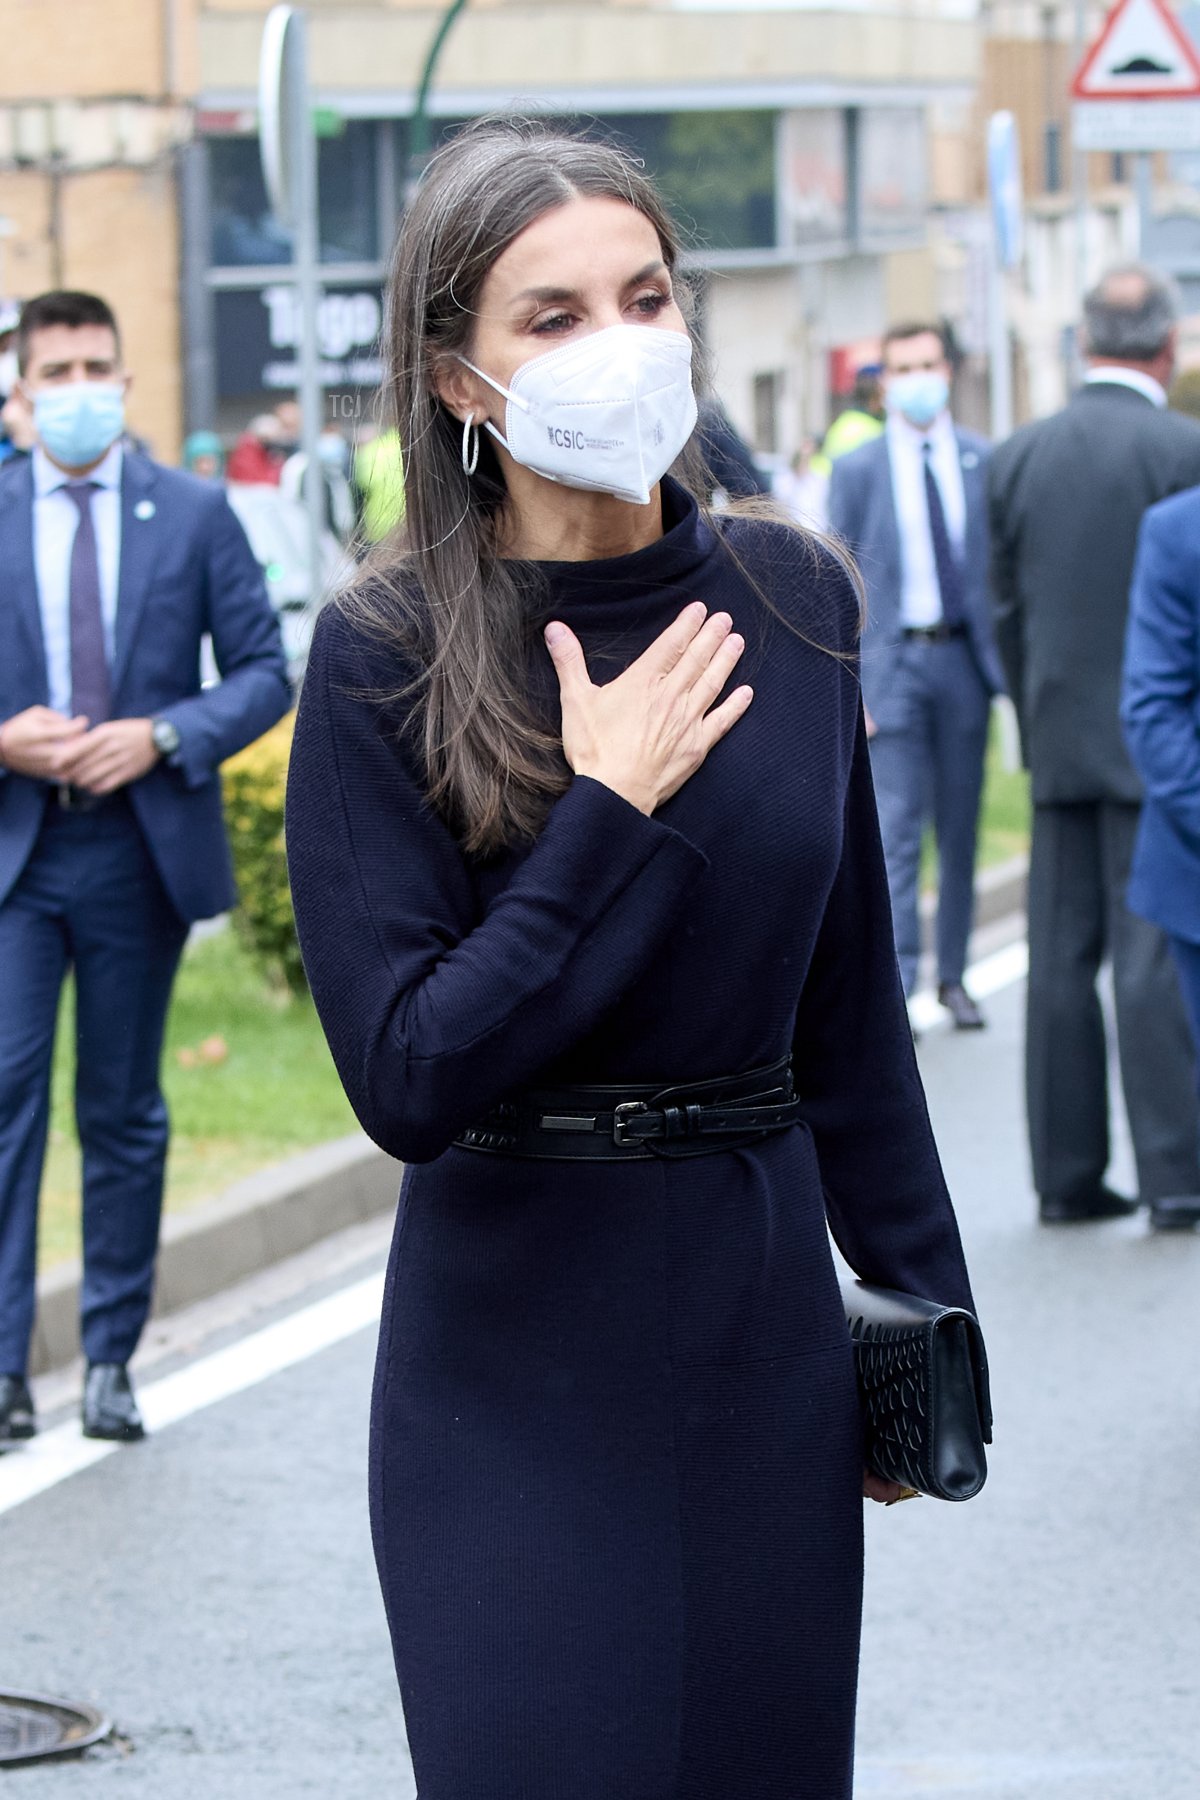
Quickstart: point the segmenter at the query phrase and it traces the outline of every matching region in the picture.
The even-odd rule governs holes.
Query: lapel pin
[[[979,465],[979,457],[977,453],[972,450],[968,450],[963,453],[961,460],[963,468],[968,469],[973,469]]]
[[[153,502],[147,499],[143,499],[137,503],[134,509],[134,516],[141,521],[147,521],[155,516],[156,508]]]

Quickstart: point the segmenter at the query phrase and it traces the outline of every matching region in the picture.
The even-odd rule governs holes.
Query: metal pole
[[[453,26],[469,0],[451,0],[431,42],[422,73],[410,125],[409,168],[404,197],[406,206],[413,197],[429,153],[430,139],[428,100],[434,76],[443,48]]]
[[[185,433],[216,426],[217,396],[213,292],[206,280],[210,241],[208,149],[205,140],[199,136],[181,147],[178,154],[178,192],[179,196]]]
[[[989,262],[988,292],[991,436],[998,443],[1011,434],[1013,427],[1013,403],[1011,349],[1009,337],[1006,273],[1001,264],[997,246],[993,240]]]
[[[308,76],[307,19],[298,9],[292,23],[286,69],[289,92],[285,111],[290,137],[289,160],[295,183],[293,261],[299,320],[297,337],[298,395],[301,412],[301,446],[305,461],[304,490],[308,520],[311,606],[315,607],[322,597],[323,577],[321,549],[325,525],[324,479],[317,448],[324,412],[317,321],[320,290],[317,159]]]

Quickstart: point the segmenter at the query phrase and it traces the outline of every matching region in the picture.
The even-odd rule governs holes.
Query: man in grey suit
[[[985,1019],[962,983],[973,914],[977,828],[991,699],[1003,683],[993,638],[987,589],[986,466],[990,449],[985,440],[954,425],[949,412],[950,372],[944,336],[937,325],[914,323],[890,328],[882,342],[887,423],[884,434],[834,463],[829,506],[831,526],[853,552],[867,584],[868,618],[861,645],[861,678],[900,965],[906,994],[915,986],[920,950],[918,891],[923,827],[932,812],[940,869],[937,939],[939,997],[960,1029],[980,1028]]]
[[[1109,1144],[1106,1036],[1096,984],[1102,959],[1111,957],[1121,1074],[1142,1199],[1157,1227],[1200,1205],[1200,1114],[1186,1017],[1164,935],[1125,906],[1143,790],[1122,739],[1119,711],[1122,659],[1132,572],[1141,519],[1150,505],[1200,482],[1200,425],[1165,409],[1176,344],[1174,290],[1152,270],[1132,266],[1111,270],[1085,299],[1083,341],[1088,367],[1084,385],[1061,412],[1019,430],[993,455],[990,490],[997,634],[1031,775],[1034,817],[1030,875],[1026,1087],[1033,1174],[1044,1223],[1125,1215],[1137,1205],[1105,1186]]]

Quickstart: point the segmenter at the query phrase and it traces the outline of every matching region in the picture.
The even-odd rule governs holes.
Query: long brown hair
[[[389,273],[384,406],[399,432],[405,467],[405,518],[339,597],[339,604],[363,628],[394,646],[420,673],[390,699],[417,697],[409,718],[416,719],[428,798],[450,824],[466,853],[485,856],[538,832],[549,808],[573,778],[558,734],[535,716],[526,688],[531,589],[537,566],[500,556],[495,525],[508,493],[489,435],[482,432],[476,473],[463,472],[461,425],[438,398],[434,377],[438,362],[456,351],[469,356],[481,289],[494,263],[523,230],[550,210],[578,197],[614,197],[636,208],[655,227],[667,269],[676,272],[682,246],[668,211],[639,164],[615,144],[521,117],[494,115],[467,127],[433,158],[401,226]],[[700,454],[691,445],[675,470],[703,507],[707,492]],[[687,289],[676,295],[687,313]]]

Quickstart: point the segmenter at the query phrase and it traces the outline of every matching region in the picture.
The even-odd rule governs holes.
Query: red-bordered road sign
[[[1072,84],[1072,94],[1079,101],[1148,100],[1173,100],[1200,98],[1200,57],[1166,0],[1118,0],[1096,41],[1087,54]]]

